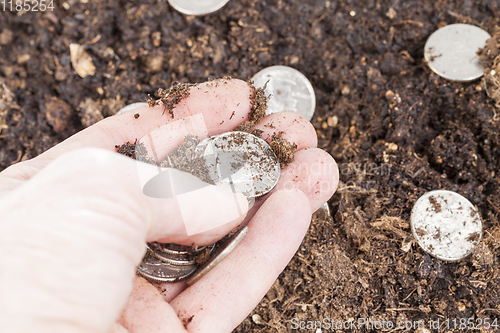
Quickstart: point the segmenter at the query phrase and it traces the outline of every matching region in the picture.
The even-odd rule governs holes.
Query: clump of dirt
[[[252,130],[250,134],[252,134],[258,137],[259,138],[261,138],[264,131],[259,129],[255,129],[253,130]]]
[[[187,135],[184,141],[179,147],[175,148],[173,152],[165,157],[165,159],[158,164],[160,167],[167,168],[172,168],[189,173],[197,177],[203,181],[210,184],[215,184],[210,176],[208,166],[207,168],[205,158],[197,156],[195,150],[200,141],[195,136]]]
[[[15,96],[9,88],[0,80],[0,135],[2,130],[8,128],[7,121],[7,115],[10,109],[14,109],[18,110],[19,106],[15,100]]]
[[[167,155],[163,161],[155,162],[153,158],[148,156],[147,150],[143,143],[136,141],[133,143],[128,142],[122,145],[115,146],[115,150],[119,153],[134,159],[138,156],[141,156],[141,161],[151,164],[159,166],[163,168],[172,168],[192,174],[205,182],[213,185],[215,184],[209,174],[209,170],[206,164],[205,158],[197,156],[195,151],[196,147],[200,141],[195,136],[187,135],[180,146],[174,149],[172,153]]]
[[[191,84],[177,82],[173,82],[171,86],[167,89],[159,88],[157,94],[160,98],[154,101],[149,95],[147,99],[148,106],[152,107],[161,103],[162,103],[166,111],[171,115],[172,119],[174,118],[174,107],[181,101],[188,97],[190,93],[190,88],[195,85]]]
[[[253,85],[253,81],[249,80],[248,83],[252,89],[253,92],[250,98],[252,104],[249,114],[249,119],[237,127],[235,131],[243,131],[254,135],[260,138],[263,132],[262,130],[256,129],[251,129],[265,117],[267,108],[267,102],[270,97],[265,95],[265,90],[267,83],[262,87],[257,88]],[[270,144],[280,163],[282,168],[294,161],[294,152],[298,145],[292,144],[282,137],[282,133],[277,134],[273,134]]]
[[[97,100],[89,97],[80,102],[78,106],[78,113],[80,117],[81,122],[84,127],[88,127],[94,124],[108,116],[114,115],[119,110],[125,106],[125,103],[118,97],[113,99]]]
[[[249,113],[249,119],[237,127],[236,131],[250,132],[252,127],[256,124],[260,122],[262,118],[266,115],[268,96],[265,95],[265,86],[263,87],[257,88],[254,86],[252,81],[247,81],[252,90],[252,93],[250,97],[251,103],[251,109]]]
[[[282,133],[277,134],[273,134],[270,144],[271,148],[275,153],[282,168],[294,161],[294,153],[297,148],[297,144],[292,144],[287,140],[282,137]]]
[[[492,35],[492,38],[489,39],[486,44],[486,47],[479,52],[479,56],[483,59],[484,69],[484,78],[486,86],[486,91],[490,97],[496,102],[496,107],[500,109],[500,28],[497,28]]]
[[[147,150],[143,143],[142,142],[138,142],[137,138],[136,141],[133,143],[128,142],[124,144],[120,145],[115,145],[115,151],[120,154],[124,155],[131,158],[135,160],[136,159],[136,155],[141,156],[141,161],[143,156],[147,156]]]
[[[55,132],[60,133],[64,131],[68,125],[71,115],[72,110],[70,106],[64,101],[55,97],[53,97],[48,101],[41,107],[41,111],[44,113],[48,123],[50,124]]]
[[[434,196],[430,196],[429,199],[428,199],[432,206],[435,212],[437,213],[441,212],[441,205],[439,204]]]

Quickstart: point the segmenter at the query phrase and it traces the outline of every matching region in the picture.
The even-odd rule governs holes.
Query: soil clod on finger
[[[276,155],[280,163],[282,168],[287,165],[294,161],[294,153],[297,148],[297,145],[291,143],[287,140],[282,137],[282,132],[278,134],[273,134],[270,145],[272,149]]]
[[[249,113],[249,119],[236,128],[236,131],[250,132],[251,128],[261,120],[266,115],[268,96],[265,95],[265,88],[256,88],[251,81],[248,83],[252,90],[252,93],[250,97],[251,103],[251,109]]]
[[[171,115],[172,119],[175,117],[174,113],[174,109],[177,104],[189,96],[191,87],[195,85],[191,84],[175,82],[167,89],[158,88],[158,93],[159,99],[155,100],[148,96],[147,100],[148,106],[152,107],[161,103],[162,103],[166,111]]]

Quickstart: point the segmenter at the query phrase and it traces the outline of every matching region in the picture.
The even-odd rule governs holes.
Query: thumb
[[[172,198],[152,198],[144,194],[139,179],[137,165],[149,170],[154,167],[102,149],[86,148],[62,155],[50,163],[30,179],[18,186],[0,201],[2,220],[0,224],[0,294],[6,297],[0,298],[0,331],[27,331],[50,332],[107,332],[123,307],[131,290],[131,283],[135,270],[145,252],[145,242],[161,238],[166,241],[188,244],[213,241],[230,231],[244,216],[238,217],[218,227],[216,221],[220,216],[227,219],[224,209],[236,202],[241,205],[242,213],[246,213],[246,199],[241,195],[209,185],[182,201]],[[22,173],[30,164],[20,163],[11,169],[11,173]],[[189,236],[186,230],[190,228],[199,234]],[[207,214],[197,214],[197,206],[202,208]],[[195,228],[188,225],[192,218],[196,220]],[[216,227],[207,231],[207,225]]]
[[[131,159],[116,153],[96,148],[83,148],[65,154],[57,158],[24,185],[39,193],[45,191],[48,199],[58,194],[65,199],[65,207],[81,207],[85,204],[85,209],[97,211],[102,214],[119,218],[123,222],[122,227],[127,225],[132,226],[144,241],[172,242],[187,245],[205,245],[214,242],[222,237],[243,221],[248,211],[248,201],[244,195],[233,190],[228,186],[215,186],[204,183],[192,175],[173,169],[161,169],[155,166]],[[151,192],[151,184],[165,192],[170,187],[172,195],[158,196]],[[14,166],[22,173],[23,163]]]

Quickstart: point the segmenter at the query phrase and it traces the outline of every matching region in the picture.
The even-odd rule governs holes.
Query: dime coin
[[[424,251],[440,259],[448,261],[455,261],[463,258],[470,254],[475,246],[479,243],[482,233],[482,221],[479,213],[472,203],[462,196],[454,192],[442,190],[428,192],[418,199],[412,210],[411,219],[412,232],[418,243]]]
[[[148,104],[144,102],[137,102],[128,105],[119,110],[116,114],[117,115],[128,111],[133,110],[140,107],[147,106]]]
[[[143,259],[141,263],[137,268],[137,272],[142,276],[147,279],[156,282],[177,282],[185,279],[192,275],[198,268],[198,264],[184,265],[172,265],[161,261],[157,258],[153,256],[148,252]]]
[[[474,80],[480,78],[484,72],[483,66],[477,54],[480,48],[484,48],[487,40],[492,37],[487,32],[476,26],[465,24],[452,24],[439,29],[432,34],[426,42],[424,50],[424,57],[429,66],[435,73],[448,80],[465,82]]]
[[[305,75],[293,68],[286,66],[272,66],[264,69],[255,74],[252,79],[254,83],[255,87],[266,87],[265,91],[267,95],[271,95],[267,103],[268,107],[266,113],[269,114],[282,111],[293,111],[298,113],[308,120],[311,120],[315,110],[316,101],[313,87]]]
[[[243,239],[248,233],[248,227],[246,226],[240,230],[230,237],[228,239],[226,242],[224,242],[215,249],[214,252],[208,261],[190,278],[186,281],[188,285],[192,285],[200,279],[210,271],[226,257],[230,253],[234,250],[234,249]]]
[[[175,9],[180,12],[186,15],[205,15],[216,11],[226,5],[229,0],[168,0],[169,4]]]
[[[211,177],[215,184],[227,184],[244,194],[249,198],[261,196],[272,190],[278,181],[280,174],[280,165],[275,154],[267,142],[249,133],[235,131],[222,134],[205,139],[196,148],[198,154],[204,156]]]

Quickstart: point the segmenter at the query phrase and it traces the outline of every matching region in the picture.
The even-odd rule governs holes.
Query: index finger
[[[214,135],[230,131],[248,119],[248,115],[252,106],[250,97],[253,92],[247,82],[235,79],[222,79],[194,85],[189,88],[189,95],[176,104],[172,113],[167,112],[163,105],[159,105],[152,107],[146,106],[138,108],[132,113],[130,112],[107,118],[74,135],[36,158],[41,159],[52,159],[70,150],[86,147],[94,147],[114,150],[116,145],[134,141],[145,136],[166,123],[174,122],[180,119],[198,114],[202,114],[209,135]]]
[[[180,101],[173,109],[173,117],[161,104],[153,107],[146,106],[138,108],[131,112],[109,117],[79,132],[35,158],[10,167],[0,173],[1,186],[0,192],[14,188],[24,181],[29,179],[51,161],[67,152],[86,147],[101,148],[114,151],[116,146],[142,138],[158,129],[166,124],[172,124],[172,130],[168,133],[170,138],[181,142],[187,133],[176,131],[176,123],[180,120],[199,115],[203,118],[205,129],[193,129],[209,135],[214,135],[230,131],[248,119],[252,105],[251,96],[254,92],[253,88],[245,81],[234,79],[222,79],[195,85],[190,87],[188,96]],[[189,133],[195,135],[200,133]]]

